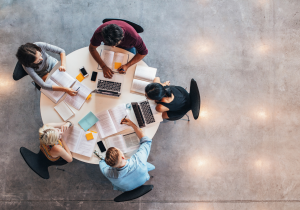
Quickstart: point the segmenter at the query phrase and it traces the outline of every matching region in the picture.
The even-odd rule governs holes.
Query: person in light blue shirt
[[[142,185],[151,178],[147,172],[155,169],[155,166],[147,162],[147,159],[150,153],[152,141],[149,137],[145,136],[141,130],[131,121],[126,118],[122,120],[121,124],[126,124],[132,127],[136,133],[140,140],[141,145],[138,150],[130,159],[126,160],[124,155],[122,151],[117,148],[112,147],[107,150],[105,160],[104,159],[99,162],[100,169],[104,176],[110,180],[115,190],[124,191],[130,191]]]

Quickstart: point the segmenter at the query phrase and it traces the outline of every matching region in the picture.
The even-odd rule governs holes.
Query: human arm
[[[72,125],[68,120],[67,122],[55,123],[48,123],[45,125],[56,128],[60,128],[62,131],[63,132],[67,130],[68,128],[72,126]]]
[[[61,139],[61,141],[63,145],[63,147],[59,145],[57,145],[53,146],[50,152],[51,156],[56,157],[60,156],[62,158],[68,162],[72,162],[73,158],[72,159],[72,154],[64,140]]]
[[[94,59],[101,67],[102,68],[104,77],[109,78],[111,78],[113,76],[114,72],[108,67],[106,65],[102,59],[101,58],[97,50],[95,49],[98,47],[91,44],[89,46],[89,51],[90,53]]]
[[[141,144],[138,150],[135,155],[136,156],[143,162],[145,163],[147,160],[150,153],[152,143],[152,139],[148,138],[150,137],[145,136],[139,140]]]
[[[121,122],[121,124],[125,124],[132,127],[140,140],[142,138],[145,136],[143,132],[130,120],[126,118],[124,118]]]
[[[126,73],[127,69],[131,66],[137,63],[145,57],[147,55],[142,55],[138,53],[127,63],[128,64],[122,65],[122,66],[118,68],[119,73]]]
[[[61,66],[59,67],[59,71],[66,71],[66,57],[65,52],[61,52],[63,53],[60,53],[61,62]]]
[[[99,166],[101,171],[104,176],[108,177],[108,171],[110,167],[109,164],[108,166],[103,158],[101,161],[100,159]]]
[[[163,86],[169,86],[170,85],[170,81],[167,81],[163,83],[161,83],[160,78],[161,77],[155,77],[153,81],[153,83],[158,83],[162,85]]]

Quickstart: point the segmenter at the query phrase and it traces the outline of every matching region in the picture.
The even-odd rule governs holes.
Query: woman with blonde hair
[[[64,160],[68,162],[72,162],[73,158],[71,153],[67,145],[63,139],[62,138],[62,133],[66,131],[68,128],[72,126],[72,122],[66,121],[68,122],[58,123],[49,123],[40,128],[39,131],[40,148],[41,150],[50,161],[62,161]]]

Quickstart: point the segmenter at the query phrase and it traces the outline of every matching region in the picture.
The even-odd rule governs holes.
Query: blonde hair
[[[59,139],[59,135],[55,128],[50,126],[45,125],[39,129],[39,139],[41,144],[49,145],[53,145],[57,143]]]
[[[113,166],[117,165],[117,164],[119,160],[119,153],[118,149],[114,148],[116,147],[111,147],[106,151],[106,155],[105,160],[106,164],[113,167]]]

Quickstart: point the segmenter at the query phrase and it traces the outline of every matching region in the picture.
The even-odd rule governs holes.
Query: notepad
[[[136,93],[145,95],[145,88],[148,84],[152,83],[156,75],[157,70],[156,68],[141,66],[137,65],[136,68],[135,72],[134,77],[131,88],[131,92],[132,92]]]
[[[82,82],[85,78],[80,72],[76,77],[76,79],[80,82]]]
[[[54,108],[57,112],[62,118],[65,122],[67,120],[74,115],[74,114],[67,104],[63,101],[61,102],[56,106]]]
[[[129,59],[129,55],[128,54],[120,53],[115,52],[101,49],[100,54],[101,58],[106,65],[108,67],[112,70],[115,71],[121,66],[127,63]]]
[[[121,104],[111,109],[107,110],[106,110],[96,114],[96,116],[99,120],[96,124],[96,128],[99,136],[101,139],[121,131],[129,129],[132,130],[132,127],[124,124],[120,124],[122,119],[126,116],[129,118],[129,116],[126,109],[126,105],[125,104]]]
[[[73,126],[63,133],[62,138],[65,142],[71,151],[75,153],[89,157],[91,157],[93,153],[95,145],[97,141],[97,137],[98,137],[96,133],[92,133],[94,139],[87,141],[85,135],[90,132],[84,132],[83,130],[76,126]]]
[[[58,70],[56,70],[45,83],[51,86],[57,86],[66,87],[68,88],[72,86],[76,80],[70,75],[66,72],[62,72]],[[64,96],[65,92],[61,91],[57,91],[41,89],[41,92],[45,95],[51,100],[55,103],[56,103]]]
[[[76,96],[72,96],[68,95],[67,96],[64,100],[67,104],[73,107],[78,110],[80,110],[80,109],[92,91],[92,90],[85,85],[77,81],[76,82],[71,89],[75,90],[79,91],[78,92]]]
[[[91,112],[89,112],[83,119],[78,122],[78,123],[82,128],[85,132],[86,131],[90,128],[97,122],[100,120]]]

